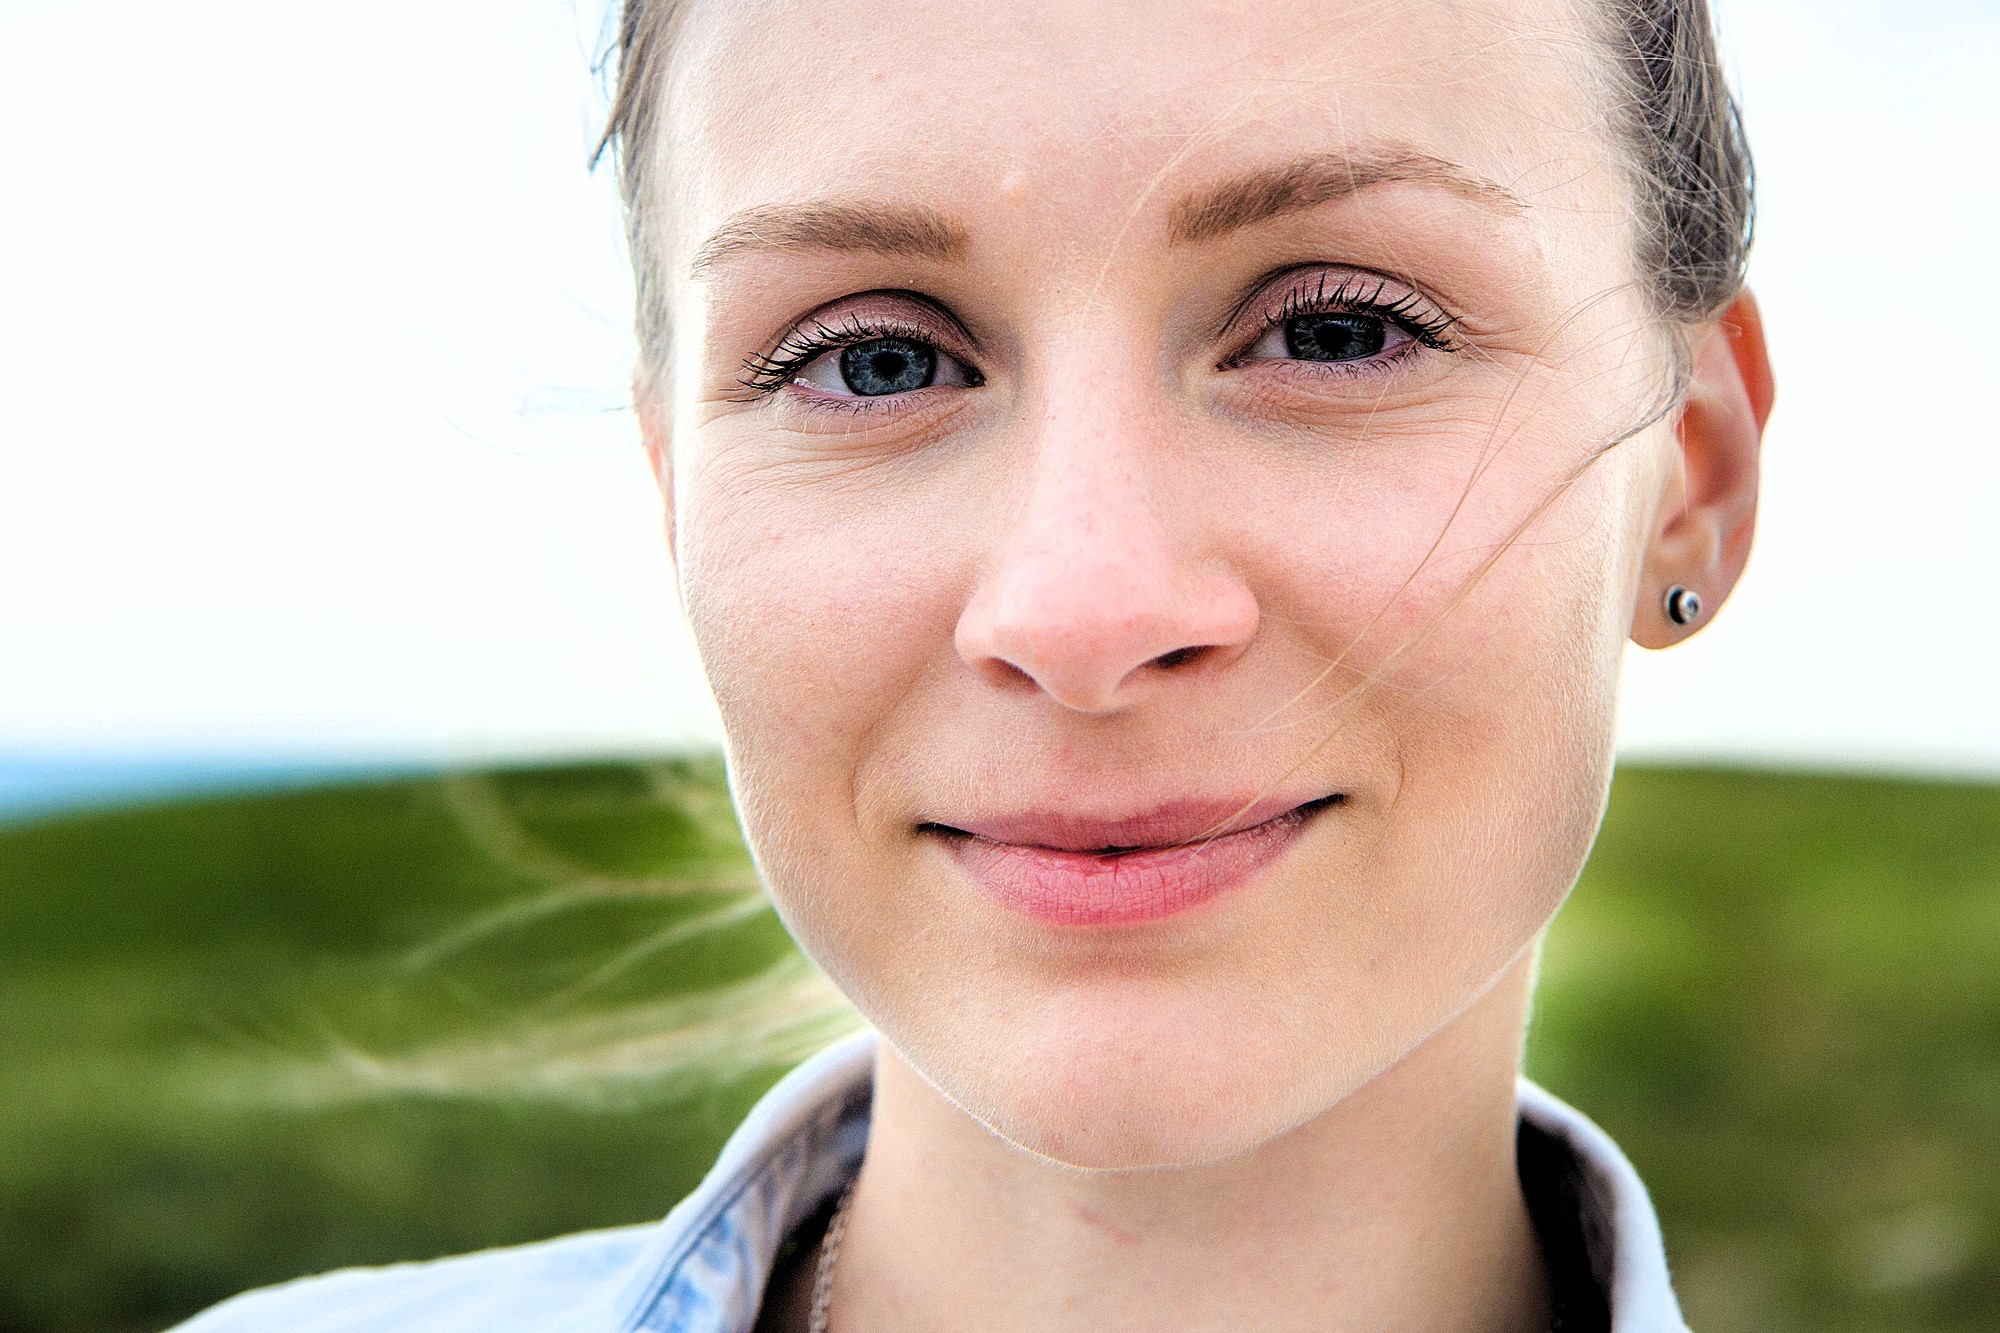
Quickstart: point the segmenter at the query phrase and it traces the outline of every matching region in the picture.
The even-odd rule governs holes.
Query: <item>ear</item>
[[[1633,640],[1646,648],[1666,648],[1692,635],[1711,620],[1740,577],[1750,553],[1756,515],[1762,437],[1774,400],[1774,383],[1756,300],[1747,290],[1717,319],[1697,332],[1692,350],[1691,386],[1677,425],[1678,453],[1662,487],[1644,562],[1643,583],[1631,633]],[[1666,595],[1678,585],[1699,597],[1701,611],[1689,624],[1677,624],[1666,612]]]
[[[643,365],[634,369],[632,380],[632,400],[644,448],[662,496],[666,536],[670,552],[677,559],[674,498],[671,451],[665,404],[657,378],[649,374]]]

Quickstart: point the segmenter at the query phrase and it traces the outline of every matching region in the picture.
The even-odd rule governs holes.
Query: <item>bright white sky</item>
[[[655,497],[623,408],[629,296],[609,179],[583,171],[601,103],[589,71],[602,0],[350,0],[337,6],[246,0],[9,0],[0,10],[0,387],[0,753],[462,758],[635,750],[715,735],[716,724],[676,610]],[[1631,753],[1999,772],[2000,431],[1991,317],[1999,309],[2000,13],[1989,1],[1720,0],[1763,174],[1763,226],[1755,268],[1780,376],[1758,550],[1738,597],[1711,631],[1669,655],[1636,655],[1627,678],[1626,747]]]

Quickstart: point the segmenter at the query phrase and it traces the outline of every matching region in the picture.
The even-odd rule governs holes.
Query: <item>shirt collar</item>
[[[704,1181],[657,1228],[614,1297],[611,1326],[628,1333],[751,1333],[777,1253],[784,1239],[854,1177],[866,1145],[877,1035],[866,1030],[828,1048],[791,1071],[762,1097],[730,1138]],[[1631,1164],[1608,1135],[1576,1110],[1524,1078],[1517,1089],[1521,1117],[1561,1142],[1575,1155],[1581,1226],[1610,1299],[1613,1333],[1688,1333],[1669,1280],[1660,1226],[1646,1190]]]

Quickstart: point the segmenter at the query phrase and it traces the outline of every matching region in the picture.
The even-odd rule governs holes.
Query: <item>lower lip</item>
[[[1163,919],[1199,905],[1246,881],[1283,854],[1303,830],[1310,816],[1303,810],[1294,811],[1244,830],[1195,843],[1109,855],[998,842],[967,833],[946,837],[946,845],[982,891],[1008,909],[1045,922],[1077,926],[1121,925]]]

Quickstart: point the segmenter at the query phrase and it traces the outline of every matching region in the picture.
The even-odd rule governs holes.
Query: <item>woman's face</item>
[[[954,1102],[1017,1144],[1087,1166],[1198,1162],[1245,1149],[1330,1107],[1460,1013],[1531,946],[1576,876],[1608,783],[1616,676],[1673,436],[1658,426],[1599,454],[1658,409],[1667,364],[1633,275],[1630,191],[1606,128],[1595,47],[1564,0],[1416,0],[1412,3],[1154,0],[1144,5],[760,0],[693,6],[665,102],[659,207],[671,218],[674,354],[661,401],[684,601],[724,716],[745,827],[785,922],[902,1056]]]

